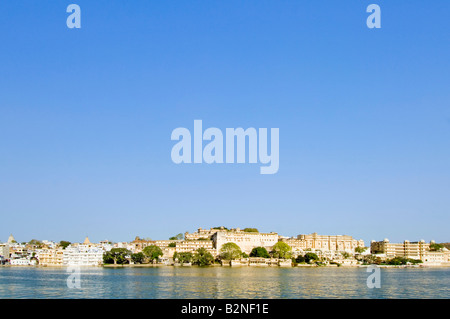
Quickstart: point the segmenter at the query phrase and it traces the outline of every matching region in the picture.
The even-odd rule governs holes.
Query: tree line
[[[283,242],[279,242],[273,246],[272,250],[269,253],[265,247],[255,247],[249,255],[242,251],[240,247],[234,243],[226,243],[221,248],[217,259],[215,259],[213,255],[204,248],[200,248],[193,252],[175,252],[173,256],[174,261],[181,263],[189,263],[204,266],[210,265],[221,260],[232,260],[251,257],[272,258],[270,257],[277,258],[288,259],[292,256],[291,252],[292,250],[290,246]],[[125,248],[113,248],[109,251],[104,253],[103,260],[104,264],[127,264],[131,262],[136,264],[155,263],[163,254],[161,248],[155,245],[151,245],[144,248],[142,252],[134,253]]]

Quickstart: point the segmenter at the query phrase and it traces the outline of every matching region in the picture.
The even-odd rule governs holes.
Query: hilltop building
[[[206,229],[198,228],[197,232],[192,233],[186,232],[185,235],[185,239],[188,240],[192,240],[209,239],[218,231],[222,230],[222,231],[226,229],[223,227],[218,227],[214,228]]]
[[[330,252],[343,252],[354,253],[356,247],[364,247],[364,240],[355,240],[352,236],[344,235],[318,235],[317,233],[313,233],[308,235],[298,235],[297,238],[287,238],[289,239],[282,238],[281,240],[285,242],[294,249],[292,250],[299,252],[309,250],[313,251]]]
[[[218,253],[224,244],[232,242],[236,244],[241,248],[242,252],[249,254],[253,248],[258,247],[263,247],[269,250],[278,242],[279,238],[278,234],[274,232],[269,233],[249,232],[243,231],[238,228],[234,229],[228,230],[219,230],[214,233],[211,238],[214,244],[214,247]]]
[[[214,249],[214,244],[212,240],[186,240],[184,241],[177,241],[175,244],[175,251],[179,253],[186,252],[194,252],[200,248],[204,248],[214,256],[215,256],[217,255],[215,247]]]

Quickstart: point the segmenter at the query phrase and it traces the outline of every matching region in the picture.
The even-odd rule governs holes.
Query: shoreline
[[[177,264],[178,265],[170,264],[124,264],[84,265],[80,265],[79,268],[156,268],[163,267],[186,268],[211,268],[215,267],[236,268],[345,268],[367,268],[373,266],[377,266],[378,268],[393,269],[405,269],[446,268],[450,268],[450,263],[448,264],[443,264],[437,265],[433,264],[427,265],[363,265],[360,264],[356,265],[343,265],[339,266],[335,264],[327,265],[305,264],[299,264],[290,266],[266,265],[241,265],[235,266],[216,264],[205,266],[193,265],[185,264],[187,265]],[[0,268],[46,268],[59,269],[77,266],[75,265],[54,265],[50,266],[36,265],[0,265]]]

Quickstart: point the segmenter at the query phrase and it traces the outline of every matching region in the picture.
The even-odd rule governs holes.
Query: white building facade
[[[103,256],[104,250],[100,247],[96,247],[89,245],[80,245],[76,246],[69,246],[64,250],[63,257],[63,266],[98,266],[103,264]]]

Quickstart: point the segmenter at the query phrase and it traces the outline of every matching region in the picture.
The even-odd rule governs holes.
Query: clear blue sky
[[[5,1],[0,3],[0,241],[6,241],[11,232],[19,242],[37,239],[80,241],[87,235],[93,240],[130,241],[137,235],[162,240],[177,233],[214,226],[253,227],[290,236],[314,232],[322,234],[346,234],[369,241],[373,239],[450,241],[450,42],[449,1],[281,1],[277,0],[183,1],[86,1]],[[179,126],[193,129],[193,119],[202,119],[204,127],[275,127],[280,129],[280,169],[276,175],[259,175],[260,164],[175,165],[170,159],[172,130]],[[71,2],[81,5],[83,28],[76,30],[66,28],[66,8]],[[382,8],[382,29],[371,30],[366,27],[366,7],[373,2]]]

